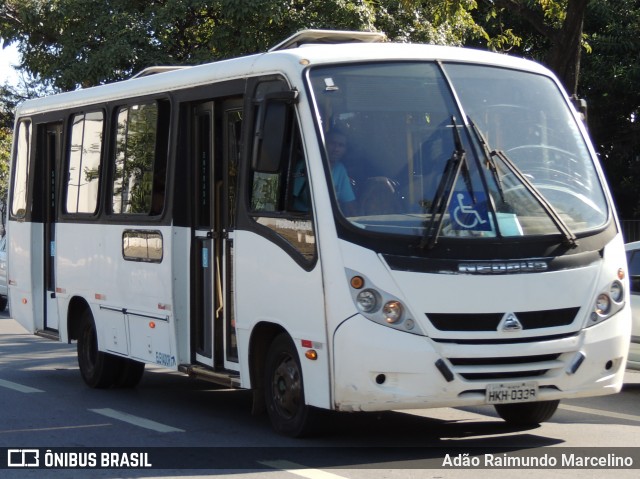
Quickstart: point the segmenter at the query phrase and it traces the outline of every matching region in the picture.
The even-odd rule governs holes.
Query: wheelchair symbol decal
[[[486,203],[486,198],[483,192],[475,192],[475,203],[469,192],[455,192],[449,207],[452,228],[456,230],[492,231],[492,229],[488,214]]]

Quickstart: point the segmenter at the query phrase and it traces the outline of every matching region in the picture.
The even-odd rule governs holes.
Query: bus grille
[[[464,379],[471,381],[503,380],[510,379],[521,379],[538,377],[543,376],[552,370],[561,368],[565,366],[564,362],[560,360],[560,354],[546,354],[546,355],[511,357],[481,358],[448,358],[454,372]]]
[[[426,316],[434,327],[441,331],[449,331],[453,332],[466,331],[496,331],[505,313],[484,313],[478,314],[456,313],[427,313]],[[520,322],[524,330],[530,330],[570,325],[574,320],[580,308],[578,307],[560,309],[520,312],[514,313]]]

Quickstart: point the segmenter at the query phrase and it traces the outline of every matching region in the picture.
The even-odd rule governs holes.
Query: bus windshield
[[[422,245],[433,245],[441,238],[521,237],[531,235],[559,235],[570,242],[579,234],[604,227],[609,216],[607,202],[591,156],[576,121],[556,84],[546,76],[516,70],[471,64],[423,62],[388,62],[312,68],[309,72],[310,86],[325,140],[325,148],[337,206],[351,224],[363,230],[422,238]]]

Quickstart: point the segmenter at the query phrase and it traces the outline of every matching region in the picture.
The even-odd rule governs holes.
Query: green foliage
[[[475,24],[468,11],[476,7],[475,0],[394,1],[390,0],[106,0],[98,2],[91,0],[0,0],[0,37],[6,43],[16,43],[22,55],[23,68],[41,83],[58,90],[68,90],[121,80],[149,66],[173,64],[193,64],[264,51],[298,30],[309,28],[362,30],[383,30],[391,39],[446,44],[462,44],[467,37],[483,35],[482,29]]]
[[[0,86],[0,128],[13,128],[14,118],[13,113],[17,104],[22,100],[17,95],[12,87],[8,85]]]
[[[397,41],[460,46],[470,38],[479,38],[484,36],[484,31],[475,22],[471,16],[470,11],[476,8],[476,0],[433,0],[429,1],[413,0],[393,1],[385,0],[376,2],[377,6],[375,25],[378,30],[384,31],[391,40]]]
[[[10,158],[12,139],[12,130],[6,127],[0,126],[0,217],[2,221],[2,228],[3,232],[6,219],[6,203],[8,190]]]
[[[254,173],[252,189],[251,204],[251,208],[255,211],[259,211],[263,212],[270,211],[277,211],[280,202],[279,199],[281,190],[280,181],[280,174],[259,173]]]
[[[607,172],[621,216],[625,218],[640,218],[640,63],[640,40],[637,35],[640,30],[640,2],[636,0],[619,0],[612,2],[601,0],[591,2],[585,21],[588,42],[592,47],[592,54],[583,56],[583,73],[580,80],[580,92],[588,99],[590,131]]]
[[[385,32],[390,39],[397,41],[476,46],[528,57],[545,63],[558,74],[570,91],[574,91],[575,78],[581,73],[577,91],[588,99],[590,129],[625,216],[640,215],[640,121],[640,39],[640,2],[635,0],[428,0],[40,0],[0,0],[0,44],[15,43],[21,53],[23,72],[30,75],[31,83],[21,90],[3,88],[0,92],[0,127],[11,128],[13,121],[12,110],[20,99],[50,91],[68,90],[121,80],[149,66],[174,64],[189,65],[265,51],[296,31],[306,28],[376,30]],[[584,34],[581,28],[585,6]]]
[[[545,20],[554,28],[561,28],[566,16],[567,5],[569,0],[539,0],[535,1],[530,1],[528,2],[534,9],[537,5],[541,10]]]

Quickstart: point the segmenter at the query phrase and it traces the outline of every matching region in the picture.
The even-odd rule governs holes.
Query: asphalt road
[[[325,414],[319,435],[304,440],[281,437],[273,433],[266,416],[251,416],[251,394],[247,391],[227,390],[156,367],[148,367],[140,386],[134,390],[93,390],[84,385],[77,366],[75,345],[62,344],[28,334],[6,312],[0,314],[0,465],[33,461],[36,451],[41,465],[47,461],[63,468],[5,467],[0,473],[1,478],[26,477],[66,478],[195,477],[227,476],[236,478],[255,477],[324,479],[514,477],[640,477],[640,373],[627,371],[624,390],[618,395],[565,401],[550,422],[535,427],[514,429],[498,418],[491,407],[434,409],[373,414]],[[514,469],[495,462],[514,455],[537,460],[573,460],[570,470],[558,467]],[[594,454],[605,461],[633,460],[633,468],[601,466],[587,468],[575,467],[577,459]],[[455,461],[481,461],[479,471],[472,463],[458,469]],[[109,468],[82,468],[77,465],[99,466],[104,458]]]

